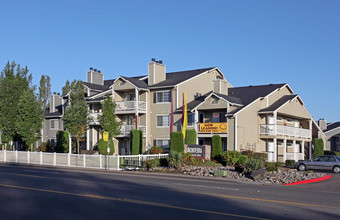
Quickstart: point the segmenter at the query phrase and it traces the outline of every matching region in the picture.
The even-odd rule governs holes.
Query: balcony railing
[[[90,120],[90,124],[93,124],[91,125],[95,124],[99,124],[99,120],[98,119],[99,115],[102,115],[102,112],[92,112],[89,114]]]
[[[289,160],[296,160],[294,161],[304,160],[304,156],[303,153],[286,153],[286,159]]]
[[[133,111],[137,110],[142,111],[146,111],[146,102],[142,101],[117,101],[116,104],[116,112],[120,112]]]
[[[122,125],[120,135],[124,135],[124,136],[129,134],[130,132],[130,130],[135,129],[136,129],[136,126],[134,125]],[[143,131],[143,135],[147,134],[146,133],[146,126],[140,125],[137,127]]]
[[[307,138],[312,138],[312,130],[295,127],[286,126],[282,125],[260,125],[260,134],[263,135],[269,135],[271,136],[282,135],[294,137]]]

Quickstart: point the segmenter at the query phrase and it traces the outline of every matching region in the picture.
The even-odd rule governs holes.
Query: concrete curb
[[[308,180],[304,180],[292,183],[287,183],[283,185],[297,185],[310,183],[317,182],[329,179],[331,178],[331,175],[327,175],[327,176],[317,178]]]

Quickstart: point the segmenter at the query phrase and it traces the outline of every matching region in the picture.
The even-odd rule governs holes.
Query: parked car
[[[295,163],[294,166],[297,170],[302,171],[313,169],[318,170],[316,169],[323,170],[333,170],[333,172],[338,173],[340,172],[340,158],[339,156],[331,155],[322,155],[324,156],[319,156],[307,161],[300,161]]]

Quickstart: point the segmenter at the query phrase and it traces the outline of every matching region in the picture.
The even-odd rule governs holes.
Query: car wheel
[[[302,164],[298,165],[298,170],[301,171],[305,171],[306,169],[306,165],[305,164]]]
[[[340,171],[340,167],[339,166],[335,166],[334,168],[333,166],[333,172],[335,173],[339,173]]]

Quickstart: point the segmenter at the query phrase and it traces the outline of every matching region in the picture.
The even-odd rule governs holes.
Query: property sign
[[[227,133],[227,124],[226,122],[222,122],[220,123],[200,123],[199,126],[200,127],[199,132],[202,133]]]
[[[205,156],[205,147],[201,145],[188,145],[187,148],[187,153],[191,153],[192,155],[192,156],[196,157],[196,156],[204,158]]]
[[[108,140],[108,132],[103,132],[103,140],[107,142]]]

